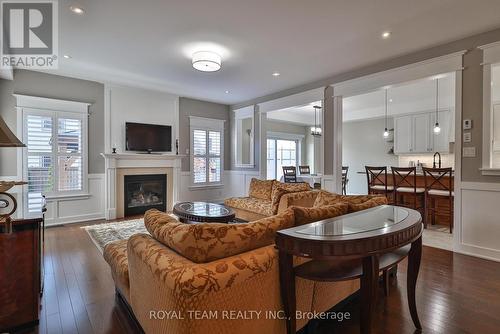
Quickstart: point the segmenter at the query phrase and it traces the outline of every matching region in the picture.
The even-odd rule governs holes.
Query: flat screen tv
[[[126,151],[141,151],[150,153],[153,152],[170,152],[172,149],[172,127],[170,126],[126,122]]]

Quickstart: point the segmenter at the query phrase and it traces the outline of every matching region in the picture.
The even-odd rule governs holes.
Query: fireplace
[[[124,215],[127,216],[141,214],[150,209],[157,209],[161,211],[166,211],[167,199],[167,174],[149,174],[147,175],[124,175]]]

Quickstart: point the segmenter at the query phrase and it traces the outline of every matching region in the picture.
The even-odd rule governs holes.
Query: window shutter
[[[27,142],[27,170],[28,192],[28,202],[27,204],[29,212],[36,212],[41,210],[42,194],[53,191],[54,171],[54,161],[52,157],[52,150],[53,122],[51,116],[28,115],[26,120]]]
[[[193,173],[194,183],[205,183],[206,181],[207,166],[206,161],[206,154],[207,132],[203,130],[194,130],[193,133]]]
[[[58,118],[58,125],[57,149],[58,159],[58,191],[75,191],[82,190],[83,166],[81,153],[82,153],[82,119],[62,118]]]

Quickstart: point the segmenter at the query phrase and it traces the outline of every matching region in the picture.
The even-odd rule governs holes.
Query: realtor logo
[[[1,15],[2,21],[1,28],[1,59],[0,68],[49,69],[57,69],[58,65],[58,50],[57,1],[46,0],[48,1],[33,1],[29,2],[15,1],[1,1]]]

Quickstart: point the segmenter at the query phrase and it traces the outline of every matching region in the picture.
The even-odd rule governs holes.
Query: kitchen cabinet
[[[435,122],[435,113],[433,112],[415,114],[395,117],[394,122],[394,150],[395,154],[415,154],[428,153],[438,151],[444,153],[449,152],[450,134],[451,127],[450,116],[450,111],[440,111],[438,116],[441,129],[441,134],[434,134],[433,130]]]

